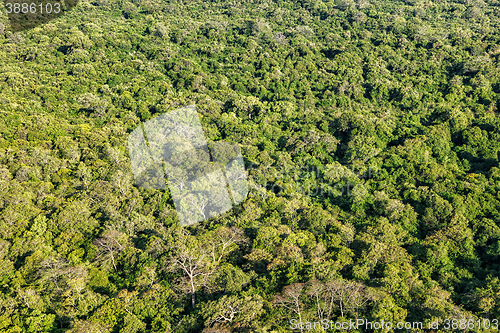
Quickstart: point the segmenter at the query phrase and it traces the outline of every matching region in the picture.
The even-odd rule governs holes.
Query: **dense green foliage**
[[[500,171],[499,167],[500,1],[471,0],[393,0],[279,1],[242,2],[238,1],[85,0],[65,16],[31,30],[13,33],[2,9],[0,37],[0,332],[288,332],[291,318],[307,321],[365,318],[375,321],[420,321],[500,317]],[[180,228],[169,192],[143,189],[134,186],[127,149],[127,135],[143,121],[183,105],[196,104],[208,139],[239,143],[246,160],[251,190],[246,200],[232,211],[189,228]]]

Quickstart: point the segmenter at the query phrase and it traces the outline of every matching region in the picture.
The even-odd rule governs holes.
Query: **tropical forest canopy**
[[[290,332],[290,320],[339,322],[359,318],[372,321],[417,322],[500,318],[500,226],[499,113],[500,1],[464,0],[209,1],[113,0],[82,0],[65,15],[28,30],[13,32],[2,3],[0,22],[0,332]],[[227,213],[186,228],[180,226],[169,191],[140,188],[134,183],[127,146],[128,135],[144,121],[186,105],[195,104],[208,140],[238,143],[244,156],[250,190],[247,199]],[[488,332],[481,327],[469,331]],[[371,332],[363,328],[350,332]]]

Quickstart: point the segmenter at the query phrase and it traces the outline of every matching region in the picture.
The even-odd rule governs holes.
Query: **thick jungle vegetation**
[[[243,1],[81,0],[74,9],[62,17],[29,30],[12,32],[2,3],[0,23],[0,332],[291,332],[290,320],[339,322],[362,317],[370,321],[401,322],[494,319],[500,317],[500,116],[500,2],[496,0],[315,0]],[[134,183],[127,148],[128,134],[143,122],[184,105],[196,104],[208,140],[239,143],[246,163],[250,191],[245,201],[227,213],[187,228],[180,227],[169,191],[138,188]],[[490,332],[477,327],[468,331]],[[348,332],[370,332],[362,328]]]

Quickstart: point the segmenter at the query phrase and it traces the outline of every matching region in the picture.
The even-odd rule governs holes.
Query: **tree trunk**
[[[194,309],[195,305],[195,289],[193,281],[193,279],[191,279],[191,298],[192,306]]]

